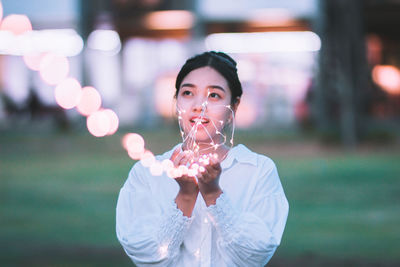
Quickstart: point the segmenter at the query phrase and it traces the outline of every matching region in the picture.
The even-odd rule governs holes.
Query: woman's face
[[[221,74],[211,67],[202,67],[192,71],[183,79],[178,92],[177,99],[177,108],[179,116],[179,120],[185,137],[191,138],[199,144],[204,143],[215,144],[219,144],[223,138],[222,132],[225,125],[233,120],[233,110],[230,105],[232,95],[226,79]]]

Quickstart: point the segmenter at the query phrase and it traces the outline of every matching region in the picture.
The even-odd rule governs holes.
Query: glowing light
[[[26,32],[31,31],[32,31],[32,26],[30,21],[28,17],[24,15],[19,15],[13,14],[5,17],[1,23],[0,28],[1,31],[9,31],[16,35],[20,35]]]
[[[81,53],[82,49],[83,51],[84,43],[82,37],[73,29],[50,29],[46,30],[32,31],[29,36],[28,36],[35,50],[34,52],[50,52],[58,54],[65,56],[75,56]]]
[[[154,162],[155,162],[155,158],[152,152],[150,151],[145,151],[141,158],[141,162],[143,166],[147,167],[151,167]]]
[[[2,41],[0,44],[0,54],[13,55],[23,55],[47,53],[54,53],[65,56],[76,56],[83,50],[83,39],[72,29],[53,29],[51,30],[34,30],[26,32],[17,36],[8,31],[0,31],[0,37]]]
[[[145,151],[144,145],[145,145],[144,139],[139,134],[133,133],[128,133],[123,136],[122,140],[122,144],[124,148],[128,151],[128,154],[132,159],[137,160],[141,159]]]
[[[119,35],[116,31],[110,30],[96,30],[89,34],[87,45],[88,43],[88,48],[104,52],[109,52],[113,54],[117,54],[120,51],[121,47],[121,43]]]
[[[59,55],[52,53],[48,53],[43,56],[42,60],[41,60],[39,69],[40,71],[40,75],[45,82],[51,85],[56,85],[67,77],[69,70],[69,62],[65,56]]]
[[[89,132],[93,135],[97,137],[102,137],[108,134],[110,129],[111,124],[109,116],[102,110],[93,113],[89,116],[87,118],[87,127]]]
[[[181,177],[183,174],[182,170],[178,168],[173,168],[173,176],[174,178]]]
[[[175,173],[174,172],[175,169],[173,168],[171,168],[166,171],[168,177],[172,178],[176,178],[174,176]]]
[[[128,152],[129,157],[133,159],[134,160],[140,160],[143,155],[144,151],[139,152],[129,151],[128,149],[127,153]]]
[[[196,169],[192,169],[191,167],[188,171],[188,176],[194,177],[198,174],[198,170]]]
[[[161,176],[163,172],[163,167],[161,163],[162,162],[156,161],[150,166],[150,173],[154,176]]]
[[[265,9],[258,9],[252,12],[251,16],[249,21],[248,19],[248,24],[253,27],[260,27],[283,26],[289,26],[295,24],[295,20],[289,10],[282,8],[269,8]]]
[[[169,10],[165,11],[155,11],[148,14],[144,19],[144,26],[150,29],[160,30],[181,29],[189,29],[193,26],[194,22],[194,15],[190,11],[182,10]]]
[[[168,159],[164,159],[162,162],[162,166],[164,171],[166,172],[170,169],[174,167],[174,165],[172,161]]]
[[[166,245],[162,245],[164,246],[160,246],[159,249],[159,254],[161,258],[163,258],[167,256],[168,252],[168,246]]]
[[[28,68],[33,69],[31,70],[39,71],[40,69],[40,64],[42,60],[45,55],[45,53],[41,53],[39,54],[28,54],[23,56],[23,59]]]
[[[77,109],[82,115],[87,116],[100,109],[101,105],[101,97],[98,91],[93,87],[87,86],[88,87],[83,87],[82,90],[81,97],[79,102],[77,105]]]
[[[400,73],[399,69],[394,66],[388,65],[378,65],[373,68],[372,73],[372,77],[375,83],[376,83],[384,90],[388,93],[391,94],[396,95],[400,94]]]
[[[106,109],[102,111],[107,117],[108,115],[109,123],[109,130],[107,134],[108,135],[113,135],[118,129],[119,123],[119,119],[117,115],[113,110],[109,109]]]
[[[188,173],[188,167],[184,165],[180,165],[178,168],[179,170],[182,174],[183,175],[187,175]]]
[[[135,153],[144,152],[145,141],[141,135],[134,133],[129,133],[123,136],[122,143],[123,147],[128,151],[137,152]]]
[[[228,53],[256,53],[279,52],[308,52],[319,51],[321,46],[321,41],[318,35],[309,31],[302,32],[273,32],[251,33],[219,33],[208,35],[205,40],[207,49],[209,50],[224,51]]]
[[[55,97],[56,101],[62,108],[66,109],[70,109],[75,107],[79,102],[81,95],[81,86],[77,80],[73,78],[68,78],[63,81],[56,86],[55,91]]]
[[[198,170],[200,166],[196,163],[195,163],[191,165],[191,169],[196,170]]]

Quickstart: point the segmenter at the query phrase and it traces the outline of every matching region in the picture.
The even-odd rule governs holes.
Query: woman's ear
[[[236,97],[233,102],[232,106],[232,110],[236,113],[238,107],[240,103],[240,97]]]

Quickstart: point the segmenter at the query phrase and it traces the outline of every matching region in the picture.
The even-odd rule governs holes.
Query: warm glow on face
[[[23,59],[28,68],[33,69],[31,70],[39,71],[40,69],[40,65],[42,60],[45,55],[45,53],[40,53],[38,54],[28,54],[23,56]]]
[[[390,94],[396,95],[400,94],[400,73],[399,69],[394,66],[388,65],[377,65],[373,68],[372,73],[372,77],[375,83],[379,85],[385,91]]]
[[[211,67],[203,67],[191,71],[182,81],[177,98],[177,105],[179,116],[179,122],[186,137],[194,133],[193,137],[196,141],[203,142],[215,142],[219,143],[221,137],[219,133],[228,120],[232,113],[229,107],[231,99],[231,94],[228,83],[224,77]]]
[[[94,112],[100,109],[101,105],[101,97],[98,91],[93,87],[87,86],[88,87],[84,87],[83,86],[80,100],[77,106],[77,109],[82,115],[87,116],[91,115]]]
[[[55,85],[62,81],[67,77],[69,70],[69,63],[66,57],[52,53],[48,53],[44,55],[40,63],[40,74],[43,80],[47,83],[51,85]]]
[[[30,21],[28,17],[24,15],[18,15],[14,14],[6,17],[2,21],[0,26],[0,30],[5,31],[9,31],[16,35],[19,35],[29,31],[32,31],[32,26]]]
[[[147,28],[152,29],[162,30],[175,29],[190,29],[193,25],[194,21],[194,17],[192,13],[188,11],[182,10],[170,10],[166,11],[155,11],[148,14],[144,19],[144,23]]]
[[[81,86],[77,80],[73,78],[68,78],[63,81],[56,86],[55,91],[55,97],[56,101],[61,107],[65,109],[69,109],[74,108],[79,102],[81,97],[82,89],[81,91]]]

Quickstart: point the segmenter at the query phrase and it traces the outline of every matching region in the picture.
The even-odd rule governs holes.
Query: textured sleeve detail
[[[183,241],[186,233],[190,225],[193,220],[193,217],[190,218],[183,215],[182,210],[178,209],[174,199],[166,211],[166,215],[161,223],[160,231],[158,236],[161,246],[164,247],[169,254],[169,256],[173,257],[179,252],[179,248]]]
[[[217,199],[215,205],[211,205],[207,208],[208,214],[211,220],[225,241],[226,242],[231,242],[232,240],[236,222],[237,223],[239,215],[232,205],[229,199],[225,193],[222,193]]]

